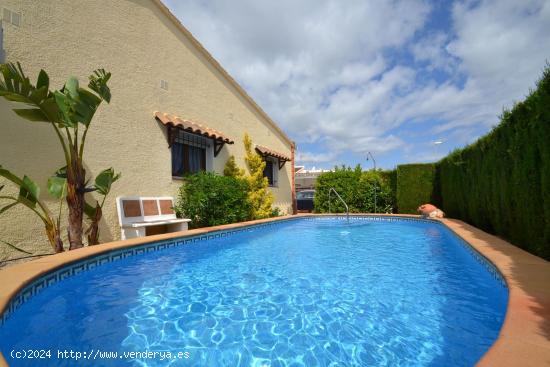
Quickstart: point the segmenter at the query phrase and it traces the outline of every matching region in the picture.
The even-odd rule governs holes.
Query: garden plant
[[[329,189],[332,187],[340,194],[344,201],[348,204],[350,212],[360,213],[361,212],[374,212],[374,194],[376,189],[377,203],[377,211],[384,213],[392,213],[395,205],[394,191],[392,190],[391,171],[372,170],[364,172],[359,164],[354,168],[345,166],[337,167],[332,171],[323,173],[318,177],[315,188],[314,208],[316,212],[325,213],[329,211]],[[342,203],[333,196],[331,204],[331,212],[344,212],[345,209]]]
[[[253,142],[246,133],[243,140],[246,154],[245,159],[249,170],[249,174],[237,165],[234,156],[230,156],[226,163],[223,176],[208,172],[201,172],[185,176],[185,181],[180,188],[175,208],[177,216],[191,218],[191,227],[195,228],[225,224],[249,220],[266,218],[279,215],[279,210],[272,208],[273,196],[268,187],[268,179],[262,175],[266,164],[261,156],[253,150]]]
[[[67,201],[68,213],[68,228],[69,250],[83,247],[83,221],[85,213],[91,223],[88,232],[88,245],[98,244],[99,235],[98,224],[102,214],[101,209],[111,186],[119,177],[112,168],[102,171],[95,179],[94,183],[90,185],[84,167],[84,157],[86,138],[94,116],[103,101],[110,103],[111,93],[107,83],[112,75],[102,69],[95,70],[89,78],[88,89],[81,87],[76,77],[70,77],[60,90],[50,91],[49,75],[43,69],[39,73],[36,84],[32,84],[29,78],[24,73],[20,64],[8,64],[0,65],[0,95],[9,101],[16,102],[25,107],[12,109],[19,116],[31,122],[46,122],[54,129],[64,155],[65,166],[56,171],[48,182],[48,191],[54,198]],[[5,178],[20,187],[20,195],[0,212],[4,212],[16,204],[23,204],[36,213],[44,221],[49,240],[57,253],[64,250],[60,232],[61,206],[59,216],[54,220],[44,204],[40,201],[38,185],[25,176],[21,179],[4,168],[0,171]],[[103,196],[102,203],[96,202],[89,204],[85,201],[85,193],[96,192]]]

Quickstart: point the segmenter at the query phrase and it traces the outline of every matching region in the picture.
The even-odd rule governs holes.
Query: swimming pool
[[[406,366],[472,366],[497,338],[506,310],[508,290],[496,271],[441,223],[411,219],[352,217],[349,223],[340,218],[313,217],[289,220],[233,232],[171,241],[104,256],[73,265],[69,274],[58,271],[54,280],[41,279],[40,290],[20,300],[22,304],[13,310],[0,329],[0,349],[12,365],[90,365],[89,361],[53,357],[33,361],[9,359],[11,350],[62,350],[86,352],[143,352],[147,351],[170,352],[173,359],[139,357],[95,360],[94,365],[156,365],[299,366],[327,365]]]

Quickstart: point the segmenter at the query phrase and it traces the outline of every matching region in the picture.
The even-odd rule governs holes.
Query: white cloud
[[[427,64],[428,70],[440,69],[448,73],[452,73],[457,66],[458,59],[457,59],[450,54],[447,48],[449,41],[449,35],[441,31],[440,31],[426,37],[411,45],[411,51],[416,61]]]
[[[346,2],[306,0],[298,2],[287,0],[272,2],[259,2],[251,0],[232,2],[214,0],[207,2],[183,1],[167,1],[168,5],[182,21],[229,71],[284,129],[301,139],[312,142],[321,137],[321,133],[315,125],[325,115],[324,108],[332,102],[332,94],[342,87],[353,87],[369,81],[383,73],[387,66],[385,58],[381,52],[384,48],[403,46],[423,24],[429,12],[429,7],[422,0],[372,1],[355,0]],[[347,112],[338,116],[343,124],[358,124],[358,120],[348,122]],[[370,129],[366,128],[357,133],[362,134]]]
[[[273,118],[299,143],[319,143],[319,152],[303,152],[304,162],[325,162],[347,151],[363,155],[368,150],[380,153],[401,151],[403,156],[414,150],[419,157],[429,157],[431,146],[420,152],[400,134],[401,129],[415,128],[426,136],[426,141],[452,136],[460,130],[461,142],[478,136],[479,129],[471,129],[481,124],[486,129],[495,124],[503,108],[522,98],[534,84],[550,54],[550,2],[543,0],[505,0],[457,1],[451,8],[452,23],[447,30],[425,28],[431,12],[428,2],[420,0],[371,1],[355,0],[344,1],[316,0],[262,2],[251,0],[230,1],[216,0],[207,1],[171,0],[166,3],[182,21]],[[411,61],[397,56],[409,52]]]
[[[298,152],[296,159],[299,164],[308,163],[331,163],[337,158],[337,154],[329,152],[327,153],[322,153],[302,152]]]
[[[457,39],[449,44],[449,51],[461,60],[461,70],[470,77],[464,89],[480,90],[487,101],[483,102],[495,104],[497,114],[505,106],[511,106],[513,102],[522,98],[534,84],[536,78],[539,77],[546,60],[550,57],[550,2],[543,0],[524,0],[520,2],[514,0],[482,1],[477,7],[468,2],[455,4],[453,12],[454,26]]]

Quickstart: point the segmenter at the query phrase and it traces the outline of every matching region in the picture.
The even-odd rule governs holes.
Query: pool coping
[[[435,220],[443,224],[494,265],[500,272],[509,289],[508,307],[504,322],[497,340],[478,362],[477,366],[516,366],[535,365],[539,366],[550,365],[550,262],[529,253],[495,236],[489,234],[459,220],[446,218]],[[42,276],[66,265],[105,253],[138,246],[154,242],[183,238],[278,221],[283,221],[306,217],[336,216],[334,214],[300,214],[224,225],[112,242],[53,255],[23,263],[9,266],[0,270],[0,316],[13,298],[26,286]],[[411,218],[422,218],[416,215],[359,213],[349,216],[381,216]],[[9,366],[0,351],[0,367]]]

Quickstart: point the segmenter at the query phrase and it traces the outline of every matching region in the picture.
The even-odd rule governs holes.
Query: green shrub
[[[284,215],[281,212],[280,208],[279,207],[275,207],[272,209],[271,216],[272,217],[278,217]]]
[[[376,187],[377,205],[377,212],[382,213],[392,212],[394,205],[393,196],[389,171],[362,171],[361,166],[357,165],[354,170],[350,167],[336,167],[334,171],[321,174],[316,181],[314,204],[315,211],[322,213],[329,212],[329,190],[332,186],[338,192],[344,201],[348,204],[350,212],[355,213],[364,212],[374,212],[374,195]],[[345,212],[345,206],[333,195],[331,201],[331,212]]]
[[[176,200],[175,210],[178,217],[183,217],[191,219],[190,227],[194,228],[219,225],[249,220],[251,215],[251,209],[247,197],[247,185],[245,181],[234,177],[222,176],[209,172],[201,172],[186,177],[184,184],[180,187],[177,202]]]
[[[461,219],[489,232],[494,233],[507,239],[512,243],[550,261],[550,68],[547,67],[535,90],[523,102],[516,104],[512,110],[503,112],[500,124],[489,133],[471,145],[450,154],[437,164],[438,189],[443,210],[450,216]]]
[[[382,180],[384,180],[388,183],[388,187],[389,191],[388,193],[390,196],[389,200],[392,204],[392,208],[391,213],[397,213],[397,200],[396,196],[397,190],[397,169],[392,169],[394,170],[378,171],[380,173]]]
[[[224,176],[237,177],[237,178],[242,177],[246,176],[245,175],[244,169],[238,167],[236,163],[235,158],[232,154],[225,163],[223,174]]]
[[[433,193],[434,189],[435,169],[435,164],[408,164],[397,166],[396,173],[396,193],[397,211],[400,213],[417,213],[417,209],[421,204],[432,202],[434,197]]]

